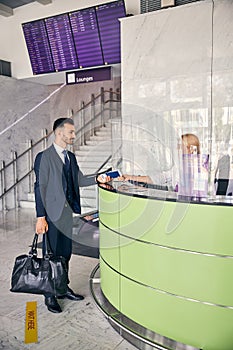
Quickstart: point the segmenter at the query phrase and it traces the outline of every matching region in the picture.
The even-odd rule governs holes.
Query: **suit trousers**
[[[67,266],[67,270],[69,270],[69,261],[71,257],[72,251],[72,233],[73,223],[72,210],[68,204],[66,203],[61,216],[57,221],[53,222],[47,217],[48,227],[47,235],[52,253],[56,256],[63,256],[66,260]],[[43,254],[45,254],[45,240],[43,237]],[[49,294],[45,296],[50,296]]]

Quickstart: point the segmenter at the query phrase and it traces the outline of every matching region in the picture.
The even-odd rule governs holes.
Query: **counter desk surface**
[[[175,192],[152,188],[148,188],[129,183],[113,181],[113,183],[99,185],[100,248],[101,289],[108,300],[117,310],[130,319],[150,331],[183,344],[187,344],[197,349],[218,350],[233,350],[233,335],[232,331],[233,317],[233,284],[232,280],[233,270],[232,198],[219,196],[200,198],[181,197]]]
[[[120,193],[126,195],[159,200],[177,201],[186,203],[205,204],[228,205],[233,205],[233,196],[213,195],[208,195],[204,197],[179,195],[179,193],[175,191],[170,190],[165,186],[156,185],[151,184],[147,185],[147,184],[133,182],[129,181],[125,182],[114,180],[110,182],[105,184],[99,184],[99,187],[109,191]]]

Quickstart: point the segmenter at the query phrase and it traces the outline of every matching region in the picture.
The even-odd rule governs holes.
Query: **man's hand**
[[[39,217],[38,219],[37,217],[36,228],[36,233],[39,234],[43,234],[47,232],[48,230],[48,224],[45,218],[46,217]]]
[[[104,174],[102,174],[97,177],[97,182],[102,183],[106,183],[110,181],[111,181],[111,177]]]

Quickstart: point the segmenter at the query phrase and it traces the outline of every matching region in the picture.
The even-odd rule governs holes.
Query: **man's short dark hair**
[[[66,125],[66,123],[69,124],[74,125],[74,123],[73,119],[69,118],[59,118],[55,120],[53,126],[53,131],[54,131],[59,127],[63,127],[65,123]]]

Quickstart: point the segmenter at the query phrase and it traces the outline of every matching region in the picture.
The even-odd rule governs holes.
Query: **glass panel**
[[[213,109],[213,116],[210,116],[208,108],[202,108],[182,110],[175,110],[157,113],[139,106],[126,105],[121,108],[125,119],[117,118],[112,120],[112,140],[113,168],[118,169],[126,176],[127,180],[137,184],[146,183],[149,187],[164,186],[169,190],[176,192],[179,196],[184,196],[200,198],[226,194],[231,195],[233,190],[232,161],[232,128],[229,124],[233,118],[233,107]],[[213,125],[213,132],[209,126]]]

